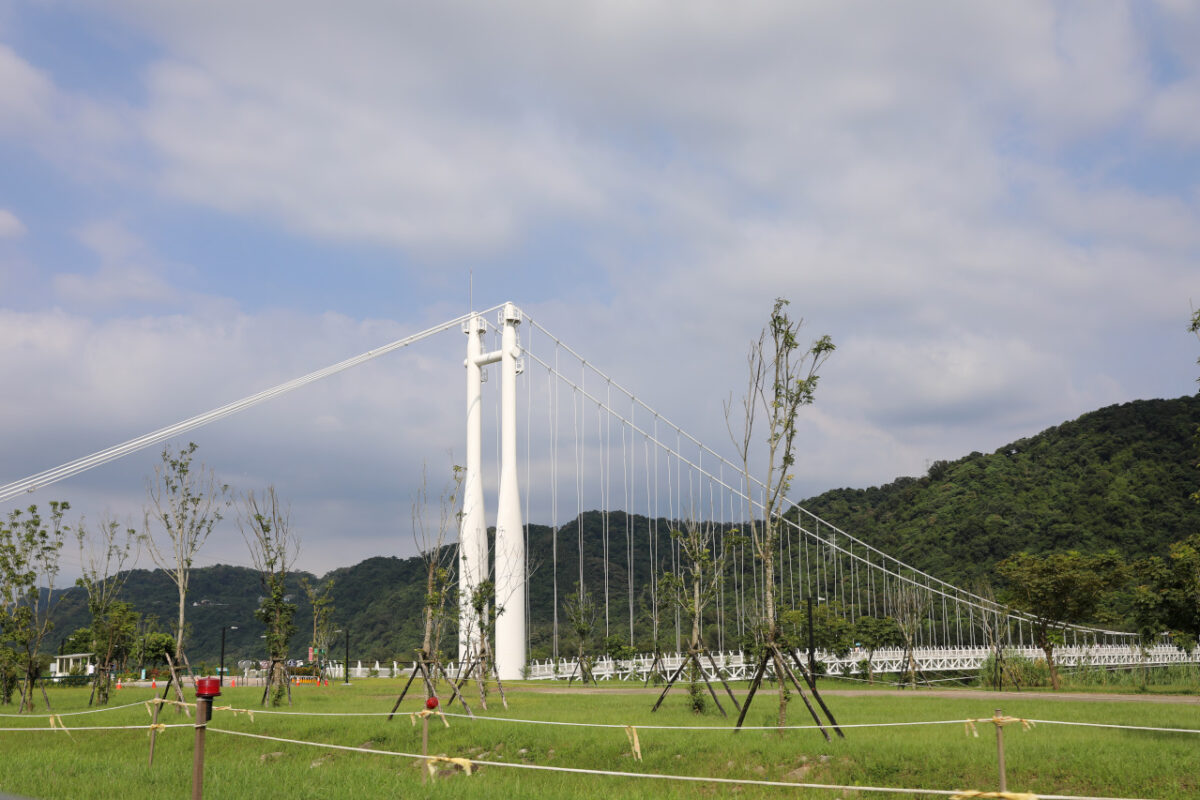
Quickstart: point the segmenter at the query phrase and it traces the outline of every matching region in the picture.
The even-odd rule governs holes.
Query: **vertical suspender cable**
[[[597,403],[597,429],[599,448],[598,458],[600,474],[601,506],[602,569],[604,599],[605,638],[610,635],[610,611],[609,578],[610,557],[609,546],[609,483],[608,478],[609,466],[607,462],[609,449],[604,427],[605,418],[601,404]]]

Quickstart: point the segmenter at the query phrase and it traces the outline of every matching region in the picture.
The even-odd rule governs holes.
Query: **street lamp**
[[[225,656],[226,630],[237,630],[239,626],[222,626],[221,631],[221,647],[220,654],[219,681],[218,685],[223,687],[223,679],[225,670],[224,665]]]

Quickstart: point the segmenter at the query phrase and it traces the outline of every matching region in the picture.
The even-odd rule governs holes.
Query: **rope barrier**
[[[563,721],[538,720],[477,715],[472,716],[446,711],[446,716],[479,721],[509,722],[523,724],[594,728],[627,729],[629,725],[622,723],[595,723]],[[812,725],[766,726],[743,726],[739,728],[715,725],[699,726],[645,725],[640,724],[636,727],[645,730],[734,732],[739,731],[819,730],[821,726]],[[842,728],[899,727],[912,726],[962,724],[963,719],[948,720],[876,723],[838,724]]]
[[[970,727],[979,722],[1004,725],[1019,723],[1027,730],[1036,724],[1075,726],[1147,731],[1200,734],[1200,729],[1141,726],[1115,724],[1032,719],[1005,716],[982,718],[895,722],[839,723],[839,728],[850,729],[912,727],[962,724]],[[435,711],[424,709],[411,713],[410,718],[414,726],[417,719],[437,715],[448,728],[447,717],[478,721],[550,726],[617,729],[628,730],[634,726],[624,723],[601,723],[545,720],[479,715],[472,716],[453,712],[443,712],[440,708]],[[393,716],[388,712],[318,712],[259,710],[216,705],[212,712],[227,711],[235,715],[244,714],[253,722],[255,714],[319,717],[382,717]],[[818,725],[758,726],[743,726],[739,728],[715,725],[681,726],[640,724],[635,727],[644,730],[734,732],[738,731],[819,730]],[[149,714],[153,705],[175,705],[190,711],[196,704],[158,698],[117,708],[127,708],[141,704],[145,705]],[[71,714],[66,712],[58,715],[7,715],[25,718],[60,718]]]
[[[111,726],[85,726],[68,729],[64,727],[6,727],[0,728],[0,732],[44,732],[61,731],[66,733],[85,731],[132,730],[164,730],[168,728],[195,728],[194,724],[188,723],[141,725]]]
[[[781,788],[795,788],[921,795],[935,795],[953,798],[1000,798],[1004,800],[1135,800],[1139,799],[1072,795],[1015,793],[991,793],[968,790],[947,790],[808,783],[763,780],[630,772],[493,761],[442,756],[428,756],[420,754],[315,742],[215,728],[209,726],[210,732],[267,741],[352,752],[408,758],[426,762],[462,764],[467,761],[473,766],[482,766],[598,776],[746,786],[765,786]]]
[[[133,707],[146,701],[136,701],[131,703],[119,706],[97,708],[73,712],[68,712],[40,714],[0,714],[0,718],[21,718],[25,719],[34,718],[40,718],[74,716],[107,712]]]
[[[1036,720],[1032,719],[1028,722],[1040,724],[1071,726],[1105,728],[1153,732],[1187,733],[1194,734],[1200,734],[1200,729],[1157,727],[1124,725],[1066,721],[1044,720]]]

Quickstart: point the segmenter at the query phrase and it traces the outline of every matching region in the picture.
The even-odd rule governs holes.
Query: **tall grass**
[[[1107,690],[1149,692],[1185,695],[1200,693],[1200,664],[1176,664],[1115,667],[1086,664],[1074,667],[1059,667],[1063,689]],[[1033,660],[1017,654],[1006,654],[1002,672],[1004,685],[1010,688],[1044,688],[1050,686],[1049,670],[1044,659]],[[997,664],[994,656],[989,656],[981,667],[978,677],[980,686],[991,687],[997,684]]]
[[[542,685],[509,688],[510,710],[502,711],[493,692],[489,717],[636,725],[644,761],[635,760],[624,728],[555,727],[452,717],[448,729],[435,719],[430,724],[430,753],[481,760],[677,775],[918,788],[995,790],[997,783],[995,736],[990,725],[978,724],[979,739],[969,734],[961,719],[991,717],[997,701],[967,693],[947,699],[916,691],[826,698],[842,724],[952,720],[951,724],[915,727],[845,728],[846,738],[827,742],[816,730],[746,730],[735,734],[711,705],[705,715],[692,714],[686,690],[681,688],[653,715],[654,695],[619,686],[585,693]],[[597,796],[612,798],[703,796],[731,790],[726,787],[485,767],[470,777],[443,766],[444,776],[422,787],[422,765],[413,758],[345,752],[223,735],[212,729],[208,734],[205,787],[207,797],[404,796],[482,798]],[[159,734],[154,767],[147,766],[148,731],[50,731],[46,717],[0,718],[0,727],[43,727],[44,732],[0,732],[0,790],[32,797],[151,798],[186,796],[190,789],[193,730],[171,729]],[[1194,762],[1200,735],[1039,725],[1031,730],[1006,727],[1009,788],[1022,791],[1124,797],[1191,798],[1200,793]],[[410,720],[422,701],[412,697],[390,723],[382,716],[358,717],[216,713],[210,727],[309,741],[414,753],[421,749],[421,723]],[[1200,705],[1190,698],[1179,703],[1075,702],[1048,698],[1003,700],[1003,712],[1020,717],[1149,726],[1200,728]],[[293,712],[387,713],[400,689],[400,682],[376,679],[349,686],[295,687]],[[141,705],[107,713],[62,718],[66,725],[147,725],[150,717]],[[86,709],[87,690],[64,689],[50,695],[57,713]],[[254,709],[262,689],[227,687],[217,704]],[[746,724],[770,727],[774,721],[774,702],[756,702]],[[149,699],[151,691],[126,689],[114,694],[114,704]],[[747,786],[736,792],[743,797],[780,797],[778,788]],[[791,703],[790,722],[800,725],[811,722],[799,701]],[[657,730],[655,726],[710,726],[712,730]],[[167,710],[163,722],[187,721]]]

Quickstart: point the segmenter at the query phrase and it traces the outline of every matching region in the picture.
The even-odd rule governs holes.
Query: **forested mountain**
[[[1071,549],[1093,552],[1112,548],[1129,557],[1165,556],[1170,544],[1200,531],[1200,506],[1189,498],[1200,485],[1195,437],[1200,418],[1200,396],[1188,396],[1173,400],[1137,401],[1105,408],[1002,447],[988,455],[976,452],[952,462],[936,461],[923,478],[901,478],[880,488],[832,490],[801,503],[806,509],[878,548],[959,586],[976,578],[991,578],[996,562],[1018,551],[1042,552]]]
[[[1173,400],[1139,401],[1105,408],[1003,447],[991,454],[974,453],[955,461],[934,463],[924,478],[901,478],[880,488],[831,490],[801,503],[804,507],[860,539],[950,582],[965,585],[978,578],[994,579],[994,564],[1016,551],[1116,550],[1131,559],[1165,554],[1170,544],[1200,531],[1200,506],[1189,497],[1200,484],[1194,435],[1200,422],[1200,398],[1191,396]],[[630,566],[640,587],[670,565],[666,544],[654,565],[645,544],[653,531],[664,544],[671,522],[594,511],[557,529],[529,525],[531,639],[535,656],[545,656],[554,609],[555,573],[552,554],[557,540],[557,588],[562,626],[562,599],[574,590],[580,574],[579,543],[583,542],[582,570],[588,590],[603,604],[604,548],[607,541],[609,600],[616,634],[626,622],[630,600],[626,587]],[[367,661],[408,658],[421,639],[425,570],[420,558],[377,557],[331,572],[335,626],[350,633],[350,659]],[[227,664],[246,658],[263,658],[262,627],[252,616],[262,590],[256,571],[219,565],[194,570],[189,598],[189,656],[213,664],[219,653],[221,626],[238,626],[227,632]],[[123,594],[141,613],[154,615],[164,631],[175,616],[176,587],[160,572],[134,570]],[[88,621],[82,590],[75,589],[62,602],[51,646]],[[311,612],[294,574],[288,579],[297,608],[293,655],[302,657],[310,640]],[[639,588],[632,598],[636,613],[643,613],[645,593]],[[442,649],[454,650],[454,631],[446,631]],[[344,652],[343,634],[334,638],[333,655]],[[631,557],[625,542],[636,542]]]

